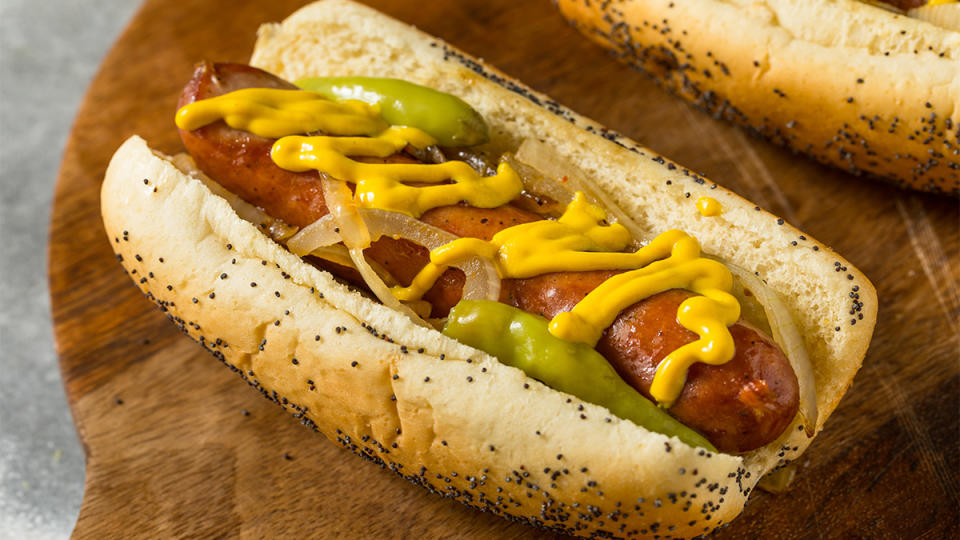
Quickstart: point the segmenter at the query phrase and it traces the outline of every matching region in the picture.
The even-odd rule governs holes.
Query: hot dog
[[[732,362],[725,364],[723,381],[700,382],[714,378],[721,367],[703,366],[689,373],[685,391],[670,410],[687,425],[703,433],[722,451],[742,452],[758,448],[774,440],[785,429],[798,410],[797,379],[782,352],[776,346],[759,348],[767,354],[756,354],[749,343],[772,343],[769,337],[739,326],[737,353]],[[304,227],[328,214],[315,172],[293,173],[280,169],[269,157],[274,140],[252,141],[249,134],[221,123],[181,132],[184,144],[202,171],[247,201],[264,208],[270,216]],[[662,314],[676,314],[680,301],[659,301],[650,297],[623,312],[598,345],[637,386],[648,395],[655,368],[667,354],[696,339],[695,335]],[[501,295],[514,306],[550,318],[563,311],[568,311],[611,274],[600,272],[564,272],[523,280],[509,280]],[[487,210],[458,205],[433,208],[422,216],[423,221],[460,236],[490,240],[497,232],[511,226],[543,218],[510,205]],[[246,87],[296,88],[265,72],[244,66],[202,63],[179,101],[180,106]],[[427,251],[405,240],[386,237],[376,241],[367,254],[390,271],[405,286],[428,261]],[[463,272],[451,268],[425,296],[435,316],[445,316],[461,296]],[[642,334],[646,329],[670,344],[659,348],[656,354],[646,348],[655,341]],[[747,372],[747,357],[762,356],[752,374]],[[336,266],[333,273],[356,278]],[[655,312],[661,315],[648,318],[636,315]],[[773,376],[761,376],[760,366]],[[717,396],[724,390],[730,393],[723,398]],[[666,293],[663,299],[677,297]],[[239,176],[231,171],[243,169]],[[662,324],[650,324],[650,318]]]
[[[573,534],[648,535],[662,527],[677,535],[701,534],[738,514],[757,477],[797,456],[830,413],[859,364],[872,326],[875,306],[868,281],[842,259],[843,275],[833,273],[835,255],[812,240],[800,258],[818,262],[793,267],[797,285],[769,276],[770,286],[738,270],[758,267],[749,257],[726,251],[715,227],[751,235],[735,223],[742,217],[776,238],[787,226],[719,188],[700,187],[702,179],[618,137],[614,143],[579,129],[588,122],[559,107],[552,114],[535,104],[549,101],[510,81],[512,92],[477,76],[508,80],[455,50],[394,21],[347,2],[323,2],[300,12],[279,27],[264,27],[253,60],[268,70],[284,64],[291,79],[330,73],[353,75],[358,66],[384,76],[400,77],[403,66],[385,67],[375,56],[353,61],[337,57],[336,48],[312,50],[305,57],[331,62],[326,68],[285,57],[308,27],[350,28],[349,39],[376,43],[382,32],[416,56],[423,73],[402,73],[407,80],[433,84],[468,101],[491,126],[491,142],[475,150],[487,156],[505,155],[496,172],[482,171],[481,183],[523,163],[516,142],[537,133],[558,152],[556,161],[577,177],[596,154],[621,174],[594,170],[598,187],[615,194],[627,212],[647,215],[619,254],[636,258],[658,246],[698,246],[687,232],[655,233],[673,226],[693,230],[725,264],[684,251],[698,267],[735,274],[742,290],[728,293],[742,305],[728,325],[733,355],[720,365],[692,364],[676,398],[657,391],[657,368],[667,356],[698,340],[679,314],[691,298],[728,298],[717,292],[685,292],[674,287],[626,303],[598,333],[593,346],[577,334],[595,326],[562,325],[564,315],[589,321],[603,309],[587,309],[614,281],[634,278],[634,269],[622,267],[523,273],[506,266],[494,301],[460,301],[476,283],[474,267],[437,263],[437,250],[391,234],[372,235],[362,256],[396,281],[397,298],[404,299],[429,264],[438,264],[434,280],[421,285],[430,313],[416,310],[421,317],[449,316],[443,333],[418,325],[418,315],[393,309],[340,284],[323,268],[380,296],[367,275],[313,256],[298,257],[287,250],[298,236],[262,234],[268,221],[307,230],[332,219],[338,223],[360,198],[383,195],[354,181],[346,194],[328,190],[331,173],[280,167],[275,155],[287,136],[254,135],[217,119],[180,131],[192,159],[169,160],[151,153],[142,140],[131,139],[118,151],[107,173],[102,194],[104,223],[121,261],[143,290],[182,327],[264,394],[337,442],[421,484],[476,506]],[[417,222],[481,249],[510,249],[510,232],[555,229],[589,217],[591,234],[624,233],[622,214],[579,191],[557,220],[554,209],[537,211],[535,183],[528,194],[503,202],[437,204],[410,212],[400,222]],[[202,64],[182,95],[182,109],[232,91],[253,88],[293,89],[281,79],[247,66]],[[499,344],[572,351],[570,358],[489,356],[469,336],[457,337],[457,328],[496,339],[469,317],[471,308],[491,320],[512,320]],[[585,396],[598,388],[557,373],[555,363],[595,365],[618,395],[638,391],[662,405],[638,412],[615,401],[601,406]],[[401,145],[398,151],[355,162],[422,167],[432,159],[454,161],[462,150],[431,158]],[[823,329],[836,298],[857,286],[858,323]],[[724,207],[719,218],[696,210],[694,201],[659,192],[675,183]],[[669,495],[683,492],[710,510],[693,522]],[[804,328],[799,347],[810,353],[810,379],[794,372],[796,326]],[[802,394],[813,386],[818,414],[802,414]],[[401,212],[374,207],[356,210],[363,221]],[[760,315],[750,314],[750,296],[761,298]],[[623,181],[624,172],[638,170],[648,177]],[[267,218],[244,221],[256,205]],[[759,241],[760,260],[777,256]],[[601,520],[624,504],[637,509]],[[340,240],[350,247],[349,230],[338,230]],[[775,299],[793,295],[792,309]],[[525,121],[503,122],[505,111]],[[624,195],[639,186],[648,196]],[[669,269],[671,256],[653,259]],[[831,272],[815,279],[819,263]],[[654,415],[653,428],[637,417]],[[583,505],[595,507],[588,515],[575,510]],[[524,330],[523,320],[544,330]],[[585,478],[567,477],[577,469]]]
[[[858,0],[723,2],[712,0],[678,2],[655,0],[624,3],[561,0],[556,3],[564,17],[587,37],[615,53],[620,60],[642,69],[662,86],[718,118],[725,119],[775,143],[851,173],[876,176],[904,187],[955,196],[960,194],[960,113],[954,105],[960,101],[960,4],[953,1],[902,0],[870,3]]]

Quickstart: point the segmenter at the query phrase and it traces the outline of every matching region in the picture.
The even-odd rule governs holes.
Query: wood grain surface
[[[346,452],[304,428],[244,384],[175,328],[138,292],[115,261],[100,221],[98,190],[110,155],[124,139],[136,132],[165,152],[181,149],[172,121],[178,91],[199,59],[243,61],[249,56],[258,24],[283,19],[303,1],[148,0],[106,58],[77,115],[56,188],[49,249],[49,278],[58,351],[65,388],[87,456],[86,494],[74,534],[77,538],[184,537],[541,537],[544,533],[437,497]],[[743,516],[714,537],[915,537],[958,537],[960,441],[960,289],[960,214],[957,200],[903,192],[874,181],[856,178],[793,155],[714,120],[660,90],[644,76],[621,65],[568,27],[548,2],[383,0],[369,3],[490,62],[563,103],[700,172],[786,219],[843,254],[874,280],[882,302],[875,337],[860,374],[825,430],[800,460],[797,480],[785,494],[755,493]]]

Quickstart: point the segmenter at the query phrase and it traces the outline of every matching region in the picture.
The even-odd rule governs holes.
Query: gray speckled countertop
[[[4,244],[0,256],[0,465],[0,538],[67,538],[74,527],[83,493],[84,459],[62,389],[52,336],[46,274],[46,249],[52,193],[62,153],[76,111],[88,85],[106,51],[139,5],[139,0],[0,0],[0,227]]]

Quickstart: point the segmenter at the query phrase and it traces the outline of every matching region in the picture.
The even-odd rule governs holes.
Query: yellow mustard
[[[396,296],[405,301],[418,299],[429,289],[447,268],[473,257],[481,257],[493,261],[501,278],[526,278],[551,272],[601,270],[623,270],[636,268],[652,261],[643,249],[634,253],[623,253],[632,239],[626,228],[617,223],[605,224],[606,213],[603,209],[588,202],[583,194],[578,192],[559,219],[535,221],[507,228],[495,234],[489,242],[474,238],[461,238],[432,250],[430,254],[430,263],[422,269],[408,287],[394,289]]]
[[[500,164],[495,175],[484,178],[465,162],[453,161],[437,164],[374,164],[355,161],[347,156],[384,158],[399,152],[408,145],[421,148],[436,144],[436,140],[424,131],[412,127],[390,126],[381,118],[378,105],[371,105],[358,101],[332,101],[317,93],[307,91],[257,88],[239,90],[184,106],[176,113],[176,123],[181,129],[192,130],[222,119],[231,127],[269,138],[279,138],[272,147],[271,157],[279,167],[296,172],[316,170],[356,185],[355,196],[362,206],[400,212],[417,217],[431,208],[465,202],[475,207],[490,208],[504,205],[519,195],[524,187],[519,176],[506,162]],[[337,136],[292,136],[318,131]],[[408,186],[404,182],[435,184],[426,186]]]
[[[355,161],[346,156],[385,157],[401,151],[408,143],[421,148],[434,143],[427,134],[415,128],[391,127],[375,137],[338,137],[318,136],[310,137],[290,136],[279,139],[272,148],[271,157],[280,168],[298,172],[314,169],[356,185],[355,196],[362,206],[399,212],[418,217],[431,208],[455,204],[464,200],[473,207],[492,208],[506,204],[518,196],[524,187],[519,176],[505,161],[500,164],[495,175],[483,178],[464,161],[449,161],[438,164],[372,164]],[[411,182],[437,184],[429,186],[409,186],[402,182]]]
[[[380,115],[378,108],[359,101],[331,101],[317,93],[304,91],[262,88],[248,88],[235,91],[212,98],[196,101],[180,108],[176,113],[175,122],[180,129],[190,131],[221,120],[233,128],[249,132],[262,137],[275,138],[296,134],[319,131],[343,135],[366,136],[376,135],[388,127]]]
[[[608,279],[588,295],[570,311],[557,314],[549,324],[551,334],[566,340],[595,344],[621,311],[644,298],[674,288],[687,289],[700,295],[685,300],[678,309],[678,323],[701,336],[698,340],[674,351],[659,364],[650,392],[662,406],[669,407],[682,391],[688,367],[696,361],[719,364],[729,361],[735,352],[732,338],[727,327],[739,319],[740,305],[731,294],[732,275],[723,264],[700,256],[699,242],[682,231],[669,230],[635,252],[624,253],[631,241],[630,233],[619,223],[607,224],[605,210],[589,202],[578,192],[559,220],[544,220],[514,226],[498,232],[489,242],[474,238],[461,238],[432,250],[429,263],[420,271],[408,287],[394,287],[393,292],[402,301],[418,300],[436,281],[447,268],[475,256],[492,260],[502,278],[524,278],[556,271],[631,270]]]
[[[430,251],[430,262],[416,275],[409,287],[393,287],[396,298],[407,302],[420,299],[446,269],[475,256],[492,261],[502,278],[525,278],[558,271],[627,270],[603,282],[571,310],[554,316],[548,330],[558,338],[594,345],[622,310],[646,297],[679,287],[699,294],[684,301],[678,309],[677,322],[699,335],[699,339],[672,352],[659,364],[650,391],[661,406],[669,407],[682,391],[688,367],[697,361],[720,365],[734,357],[734,343],[727,327],[738,320],[741,307],[731,294],[732,276],[723,264],[700,256],[699,242],[680,230],[669,230],[634,252],[625,252],[633,240],[628,230],[618,223],[607,223],[607,213],[578,192],[559,219],[537,221],[503,229],[489,241],[464,237]],[[244,89],[190,104],[177,111],[176,124],[189,131],[223,119],[229,126],[276,140],[270,154],[279,167],[296,172],[316,170],[356,185],[355,197],[361,205],[400,212],[417,217],[431,208],[465,201],[472,206],[489,208],[504,205],[520,194],[524,185],[515,171],[504,161],[493,176],[483,178],[462,160],[436,164],[375,164],[359,162],[347,156],[385,158],[403,150],[408,144],[421,149],[436,143],[434,138],[418,128],[388,125],[379,115],[379,107],[356,101],[331,101],[316,93],[298,90]],[[718,215],[722,210],[718,201],[702,196],[696,206],[703,215]],[[319,131],[335,136],[299,136]],[[409,186],[404,181],[428,186]]]
[[[696,206],[700,214],[706,217],[714,217],[722,214],[723,209],[720,203],[713,198],[704,196],[699,198],[696,203]]]
[[[679,305],[677,320],[682,326],[699,335],[699,339],[675,350],[660,362],[650,388],[651,396],[662,406],[669,408],[682,391],[688,369],[695,361],[717,365],[725,363],[733,358],[735,351],[733,340],[728,328],[740,318],[740,304],[730,293],[733,284],[731,272],[721,263],[701,257],[699,243],[683,231],[671,230],[660,235],[642,249],[658,259],[644,267],[611,277],[591,292],[569,312],[558,313],[549,324],[550,333],[564,339],[595,344],[621,311],[642,299],[670,289],[687,289],[702,296],[690,297]]]

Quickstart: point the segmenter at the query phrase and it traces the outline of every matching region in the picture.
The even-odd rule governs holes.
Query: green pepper
[[[458,97],[437,90],[398,79],[370,77],[312,77],[298,80],[296,84],[303,89],[319,93],[330,99],[357,100],[373,105],[380,105],[382,118],[391,125],[416,127],[433,136],[441,146],[453,147],[479,145],[489,140],[488,128],[481,115]]]
[[[528,375],[555,389],[607,408],[615,415],[654,432],[676,437],[688,445],[717,451],[704,437],[679,422],[623,381],[605,358],[586,344],[565,341],[549,333],[547,319],[498,302],[461,300],[451,311],[443,330],[445,335],[495,356],[502,363],[521,369]]]

